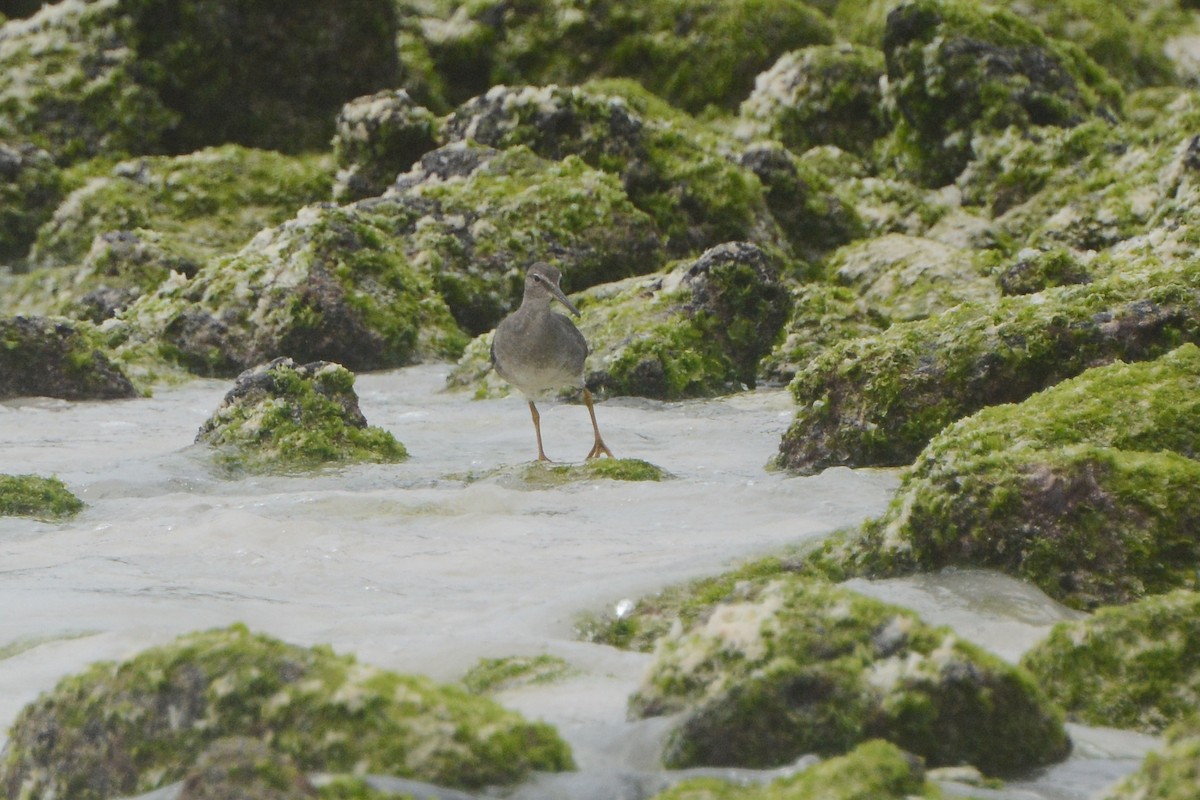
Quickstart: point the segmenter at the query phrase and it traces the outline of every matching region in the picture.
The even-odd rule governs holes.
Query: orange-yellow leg
[[[542,437],[540,429],[540,415],[533,401],[531,399],[528,403],[532,419],[535,429],[538,451],[538,461],[544,461],[549,462],[550,460],[545,454],[543,448]]]
[[[593,399],[589,390],[585,387],[582,391],[582,397],[589,413],[595,436],[593,447],[586,457],[588,459],[596,458],[604,454],[610,458],[614,458],[613,454],[604,442],[599,431],[593,405]]]

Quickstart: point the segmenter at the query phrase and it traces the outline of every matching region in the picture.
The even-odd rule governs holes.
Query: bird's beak
[[[557,285],[549,285],[552,296],[566,307],[571,313],[577,317],[581,316],[580,312],[576,307],[567,297]]]

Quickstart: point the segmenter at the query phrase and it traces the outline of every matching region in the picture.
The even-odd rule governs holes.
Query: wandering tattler
[[[613,456],[601,437],[596,420],[591,393],[584,384],[584,363],[589,350],[585,338],[568,318],[551,310],[552,301],[558,300],[576,317],[581,314],[560,289],[560,270],[539,261],[527,270],[523,300],[519,308],[499,323],[492,338],[491,361],[497,373],[521,392],[527,399],[537,439],[539,461],[549,461],[543,450],[539,413],[533,401],[566,388],[579,389],[590,416],[595,438],[588,460],[602,455]]]

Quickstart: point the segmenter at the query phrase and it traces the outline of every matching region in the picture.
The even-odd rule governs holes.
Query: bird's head
[[[527,271],[525,286],[525,301],[536,301],[544,299],[548,303],[555,299],[562,304],[573,314],[577,317],[581,316],[579,311],[563,292],[560,287],[561,272],[556,268],[543,262],[539,262],[532,265]]]

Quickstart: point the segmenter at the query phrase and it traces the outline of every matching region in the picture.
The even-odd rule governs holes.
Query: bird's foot
[[[610,458],[616,458],[611,451],[601,439],[597,438],[593,447],[586,457],[587,461],[604,455]]]

